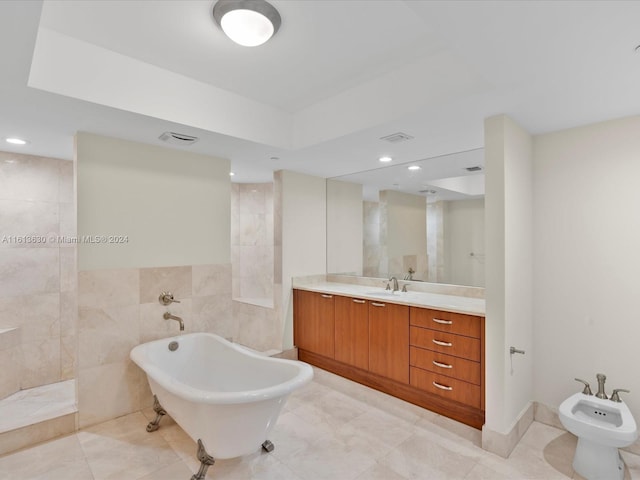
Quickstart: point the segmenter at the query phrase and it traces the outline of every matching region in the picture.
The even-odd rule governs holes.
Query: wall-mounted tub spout
[[[166,320],[170,320],[168,319],[179,321],[180,331],[184,331],[184,322],[182,318],[171,314],[168,310],[167,312],[164,313],[163,318]]]

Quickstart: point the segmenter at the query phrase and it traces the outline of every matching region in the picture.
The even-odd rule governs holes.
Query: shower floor
[[[6,432],[36,424],[67,415],[76,413],[77,409],[75,389],[75,380],[66,381],[19,391],[10,396],[0,400],[0,433]]]

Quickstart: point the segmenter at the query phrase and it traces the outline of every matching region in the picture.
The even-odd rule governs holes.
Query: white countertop
[[[344,283],[322,282],[295,286],[295,289],[346,296],[378,301],[440,310],[458,313],[485,316],[485,300],[480,298],[421,292],[397,292],[393,293],[382,288]]]

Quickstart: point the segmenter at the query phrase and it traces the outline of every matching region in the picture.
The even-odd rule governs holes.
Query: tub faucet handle
[[[175,300],[173,294],[170,292],[162,292],[159,297],[159,302],[163,305],[169,305],[172,303],[182,303],[178,300]]]
[[[591,391],[589,383],[587,381],[577,378],[573,379],[584,384],[584,388],[582,393],[586,395],[593,395],[592,391]]]
[[[610,398],[611,401],[618,402],[618,403],[622,402],[618,394],[618,392],[630,393],[630,390],[624,389],[614,389],[612,394]]]

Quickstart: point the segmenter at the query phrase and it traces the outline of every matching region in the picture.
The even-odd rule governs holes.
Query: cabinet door
[[[335,360],[366,370],[369,368],[369,338],[368,301],[355,298],[337,296],[335,299]]]
[[[299,290],[294,290],[294,343],[298,348],[319,354],[334,359],[334,346],[335,324],[334,299],[333,295],[324,294]]]
[[[401,305],[370,301],[369,306],[369,371],[405,383],[409,383],[409,307]]]

